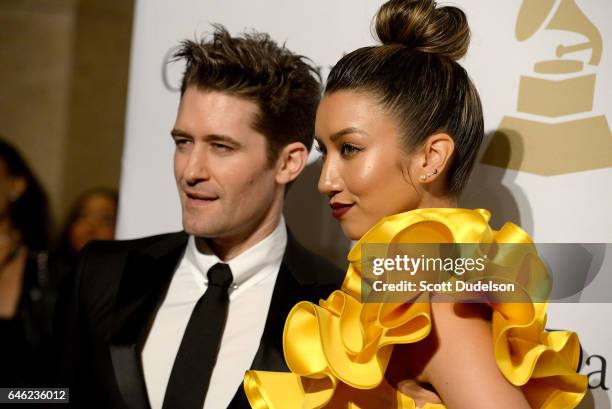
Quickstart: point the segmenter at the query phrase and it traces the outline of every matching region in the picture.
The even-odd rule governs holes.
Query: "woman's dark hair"
[[[379,9],[376,18],[376,33],[382,45],[360,48],[344,56],[331,70],[325,90],[326,95],[341,90],[352,90],[372,94],[398,122],[402,136],[402,144],[408,152],[419,146],[430,136],[439,132],[449,133],[455,143],[455,149],[448,173],[448,188],[450,193],[459,194],[464,187],[471,171],[484,134],[483,115],[478,93],[463,67],[455,61],[464,56],[468,48],[470,35],[468,23],[464,11],[451,6],[437,8],[433,0],[390,0]]]
[[[2,138],[0,138],[0,158],[5,164],[8,174],[13,177],[23,177],[26,183],[26,188],[19,198],[9,204],[9,208],[12,225],[20,232],[22,241],[26,246],[30,250],[36,251],[47,250],[49,245],[51,222],[47,196],[25,161],[16,149],[8,143]]]

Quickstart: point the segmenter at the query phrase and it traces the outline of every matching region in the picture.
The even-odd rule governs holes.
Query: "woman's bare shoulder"
[[[518,409],[530,407],[520,389],[508,382],[498,368],[494,351],[489,307],[481,304],[463,304],[440,302],[434,297],[431,304],[432,324],[432,332],[425,341],[435,346],[423,371],[423,378],[433,385],[442,400],[449,409],[471,409],[496,407]],[[477,403],[473,397],[478,397]]]

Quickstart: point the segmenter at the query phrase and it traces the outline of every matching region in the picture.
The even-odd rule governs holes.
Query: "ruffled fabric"
[[[244,388],[252,408],[260,409],[333,408],[353,409],[382,408],[417,409],[415,401],[390,385],[384,377],[395,345],[415,343],[423,339],[430,333],[432,324],[428,293],[420,293],[413,302],[395,303],[362,303],[361,243],[479,243],[478,249],[487,255],[498,243],[516,243],[525,245],[504,247],[489,259],[488,269],[500,280],[517,282],[527,295],[542,291],[541,283],[547,280],[546,269],[539,259],[529,236],[515,224],[507,223],[498,231],[492,230],[488,223],[490,216],[487,210],[449,209],[419,209],[381,219],[354,247],[348,257],[350,263],[341,291],[335,291],[318,305],[300,301],[289,313],[284,329],[283,342],[285,357],[291,373],[250,371],[245,374]],[[521,389],[532,408],[543,409],[570,408],[576,407],[586,393],[587,378],[575,372],[579,358],[580,348],[577,334],[570,332],[545,332],[547,303],[543,302],[527,303],[491,303],[494,352],[498,367],[508,381]],[[421,409],[444,409],[445,405],[428,403]]]

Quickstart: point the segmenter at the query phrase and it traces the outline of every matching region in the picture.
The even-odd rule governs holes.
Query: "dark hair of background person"
[[[118,195],[117,191],[109,188],[97,187],[83,192],[74,202],[69,212],[65,223],[60,234],[55,250],[57,255],[75,260],[78,252],[74,250],[71,241],[71,230],[76,221],[81,217],[81,214],[85,205],[89,199],[95,196],[102,196],[106,197],[118,207]]]
[[[51,220],[47,196],[39,183],[17,150],[0,138],[0,158],[5,164],[9,175],[24,178],[26,183],[26,189],[14,202],[10,203],[10,216],[13,227],[20,232],[22,241],[29,250],[36,251],[47,250],[50,242]]]
[[[455,61],[465,55],[469,45],[470,33],[466,16],[460,9],[450,6],[436,8],[436,2],[429,0],[391,0],[380,8],[376,17],[376,33],[382,45],[360,48],[344,56],[331,70],[325,90],[326,94],[341,90],[371,93],[398,122],[402,136],[402,144],[408,153],[421,144],[430,136],[439,132],[449,133],[456,144],[447,180],[449,193],[459,194],[467,182],[484,134],[484,124],[480,98],[465,69]]]
[[[48,385],[52,371],[51,331],[54,308],[57,295],[55,278],[49,268],[47,253],[49,242],[50,218],[46,194],[17,150],[0,138],[0,161],[7,171],[2,173],[8,177],[21,179],[26,183],[23,192],[17,197],[8,201],[4,216],[10,223],[10,230],[18,232],[18,236],[13,238],[17,247],[6,256],[2,263],[0,274],[4,278],[8,273],[11,278],[2,282],[3,294],[9,295],[7,300],[15,299],[14,310],[4,311],[0,319],[0,337],[2,344],[0,351],[0,361],[2,365],[0,372],[0,387],[20,387]]]
[[[268,143],[267,155],[270,164],[274,163],[280,150],[289,143],[300,142],[310,149],[313,142],[316,110],[321,96],[320,74],[303,56],[294,54],[284,47],[279,46],[265,33],[246,33],[238,37],[232,37],[222,25],[214,25],[215,29],[211,40],[183,41],[180,48],[174,56],[174,61],[184,59],[187,65],[182,79],[181,96],[188,86],[194,85],[203,90],[219,91],[242,97],[255,102],[258,106],[260,111],[253,125],[254,129],[266,136]]]

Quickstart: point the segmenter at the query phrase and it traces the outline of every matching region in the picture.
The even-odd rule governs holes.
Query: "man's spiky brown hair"
[[[181,96],[190,85],[203,90],[218,91],[245,98],[256,103],[260,111],[253,124],[254,129],[266,136],[268,143],[268,157],[270,161],[275,161],[281,148],[292,142],[302,142],[309,150],[312,145],[314,133],[314,120],[321,93],[320,76],[312,64],[304,57],[293,53],[283,46],[279,46],[267,34],[254,32],[246,33],[233,38],[222,25],[215,25],[212,39],[208,41],[204,38],[198,41],[187,40],[182,42],[180,48],[174,55],[174,60],[185,60],[186,66],[181,85]]]

